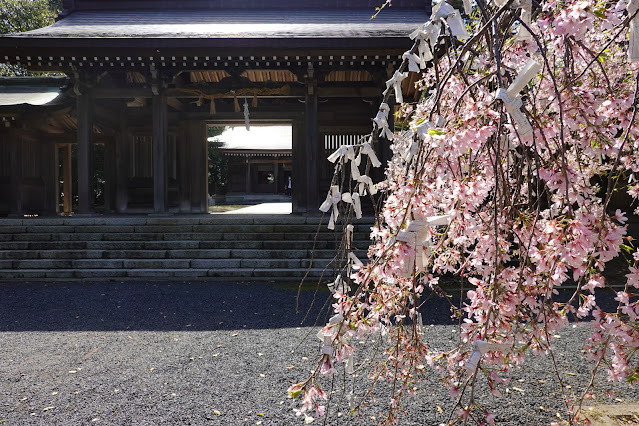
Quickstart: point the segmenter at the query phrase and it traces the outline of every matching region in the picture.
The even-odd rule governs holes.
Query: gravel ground
[[[296,288],[266,283],[152,282],[116,282],[97,282],[0,284],[0,423],[12,425],[35,424],[58,424],[149,425],[153,424],[272,425],[304,424],[293,413],[294,402],[286,398],[286,387],[304,378],[319,348],[312,326],[320,312],[320,306],[327,298],[328,292],[321,292],[307,320],[302,322],[304,315],[295,313]],[[549,358],[530,356],[522,370],[514,372],[502,399],[479,393],[482,405],[497,414],[498,423],[506,425],[546,425],[564,411]],[[436,425],[445,420],[452,401],[434,376],[421,385],[416,396],[405,401],[406,414],[400,425]],[[569,393],[579,391],[589,372],[589,366],[578,349],[587,333],[587,323],[562,330],[555,343],[557,360]],[[447,310],[444,304],[436,303],[425,314],[426,334],[432,346],[444,348],[456,342],[456,327],[447,324]],[[359,417],[350,417],[346,403],[332,402],[327,425],[370,425],[384,409],[387,399],[380,393],[375,403],[365,408]],[[619,399],[626,402],[639,400],[639,392],[624,386],[615,386]],[[314,296],[313,290],[302,290],[301,309],[305,313]],[[339,378],[334,388],[339,402],[342,386]]]

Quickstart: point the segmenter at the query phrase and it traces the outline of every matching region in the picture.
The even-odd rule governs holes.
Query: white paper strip
[[[388,122],[388,117],[390,109],[387,103],[382,103],[376,116],[373,120],[377,126],[380,131],[380,135],[382,135],[392,142],[393,139],[393,132],[390,130]]]
[[[361,150],[360,153],[352,160],[351,161],[351,177],[353,180],[357,180],[361,175],[359,171],[359,166],[361,163]]]
[[[451,5],[445,1],[441,1],[438,5],[434,7],[431,17],[431,21],[444,20],[449,27],[452,35],[453,36],[460,40],[468,39],[470,36],[461,18],[461,14]]]
[[[433,216],[426,218],[426,222],[428,226],[438,226],[447,225],[449,224],[451,219],[451,215],[450,214],[446,214],[446,215]]]
[[[350,249],[352,245],[353,237],[354,227],[351,223],[346,226],[346,236],[345,234],[346,246],[347,250],[351,250]]]
[[[351,354],[346,360],[345,372],[348,374],[352,374],[354,369],[353,368],[354,361],[353,360],[353,355]]]
[[[342,145],[327,158],[331,163],[335,163],[338,159],[343,158],[347,160],[351,160],[355,158],[354,148],[350,145]]]
[[[360,259],[352,252],[349,252],[348,255],[348,259],[352,261],[353,265],[361,268],[362,267],[364,266]]]
[[[542,71],[542,66],[537,62],[534,59],[530,59],[516,77],[508,88],[507,91],[509,96],[514,97],[520,94],[520,93],[533,78]]]
[[[504,104],[504,106],[517,125],[517,131],[522,136],[526,136],[532,132],[532,127],[521,110],[522,102],[520,95],[513,98],[508,95],[506,90],[501,88],[497,90],[496,99],[500,99]]]
[[[362,155],[360,154],[367,154],[371,162],[371,165],[376,168],[381,166],[381,162],[378,159],[374,150],[369,142],[364,142],[360,150],[358,157]],[[359,161],[358,164],[359,166]]]
[[[332,325],[336,325],[343,321],[344,319],[344,317],[340,314],[336,314],[329,319],[329,324]]]
[[[353,191],[352,196],[353,205],[357,220],[362,218],[362,213],[360,197],[359,193]]]
[[[407,51],[403,54],[402,58],[403,60],[407,60],[408,64],[408,69],[410,72],[414,72],[419,73],[420,71],[420,64],[422,61],[420,57],[409,51]]]
[[[518,128],[517,131],[521,136],[525,136],[531,133],[533,129],[529,122],[521,110],[522,104],[520,93],[533,78],[542,70],[542,66],[533,59],[528,62],[506,90],[502,88],[498,89],[496,93],[496,99],[501,99],[507,111],[516,123]]]
[[[521,19],[524,23],[530,27],[532,20],[532,0],[521,0]],[[517,40],[528,40],[532,39],[531,33],[521,24],[518,29],[517,36]]]
[[[472,0],[463,0],[464,10],[466,14],[466,15],[470,15],[472,12]]]
[[[480,340],[476,340],[473,344],[473,349],[469,358],[466,363],[465,368],[469,374],[473,374],[476,370],[481,357],[485,354],[490,351],[496,351],[503,352],[507,351],[511,346],[508,344],[493,343]]]
[[[392,78],[386,81],[386,89],[384,92],[384,96],[393,87],[396,102],[400,104],[404,102],[403,98],[401,85],[402,81],[408,77],[408,73],[406,72],[401,73],[397,70],[394,74]]]
[[[320,207],[319,210],[326,213],[330,210],[332,205],[333,210],[330,217],[328,225],[328,229],[333,230],[335,226],[335,222],[339,215],[338,204],[342,199],[342,194],[340,193],[339,186],[335,185],[332,185],[327,196],[325,200]]]
[[[341,274],[338,274],[335,280],[331,283],[327,284],[328,289],[333,293],[338,292],[343,294],[347,294],[350,290],[350,287],[346,281],[342,278]],[[317,335],[320,336],[320,334]]]
[[[358,191],[360,196],[365,195],[367,189],[370,195],[374,195],[378,192],[370,177],[366,175],[362,175],[357,179],[358,185]]]
[[[629,43],[628,58],[629,62],[639,62],[639,13],[630,21],[629,30]],[[634,15],[639,8],[639,0],[630,0],[627,5],[627,11],[630,16]]]
[[[409,35],[411,39],[419,42],[418,49],[420,60],[420,68],[422,69],[426,68],[426,62],[433,60],[433,50],[435,49],[441,26],[442,25],[438,22],[429,21],[424,24],[422,28],[419,28]]]

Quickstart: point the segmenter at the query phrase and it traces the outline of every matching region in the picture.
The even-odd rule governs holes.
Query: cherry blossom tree
[[[592,379],[580,399],[566,404],[569,424],[582,421],[581,403],[591,394],[598,371],[606,369],[608,381],[637,383],[639,375],[636,353],[639,347],[639,255],[626,235],[626,216],[637,212],[611,209],[611,200],[620,191],[639,199],[639,131],[635,125],[639,84],[639,2],[572,0],[540,2],[528,0],[463,0],[463,13],[444,1],[434,6],[430,21],[410,35],[414,44],[389,82],[369,139],[358,145],[342,147],[328,159],[336,163],[333,184],[321,210],[330,215],[329,227],[344,227],[340,273],[331,284],[333,316],[317,335],[322,341],[316,368],[301,382],[289,387],[289,395],[302,399],[296,413],[306,416],[324,416],[327,393],[323,383],[339,368],[350,374],[358,349],[355,342],[377,332],[387,336],[383,354],[371,368],[372,381],[383,379],[393,383],[386,423],[396,422],[403,396],[410,393],[429,368],[442,372],[453,399],[449,422],[493,424],[496,417],[480,408],[475,390],[478,377],[485,377],[489,391],[497,395],[507,372],[523,367],[528,352],[552,353],[552,336],[572,319],[590,319],[592,331],[584,349],[592,363]],[[445,276],[461,277],[468,286],[464,304],[451,312],[460,318],[461,340],[453,350],[436,351],[422,333],[421,313],[426,290],[444,294],[438,280]],[[382,198],[365,264],[351,252],[352,222],[361,216],[360,197],[368,195]],[[392,141],[393,157],[386,166],[386,180],[375,185],[368,177],[370,168],[380,165],[370,145],[378,133]],[[603,274],[606,263],[626,252],[630,268],[624,282],[607,282]],[[403,102],[402,83],[410,71],[420,73],[418,102]],[[612,286],[619,307],[608,313],[596,303],[601,288]],[[557,290],[567,286],[573,289],[568,301],[556,301]],[[396,110],[393,133],[390,111]]]

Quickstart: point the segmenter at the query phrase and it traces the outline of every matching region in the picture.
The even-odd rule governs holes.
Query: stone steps
[[[231,250],[242,249],[284,250],[296,247],[336,250],[339,246],[339,241],[335,243],[319,241],[315,244],[310,240],[270,241],[222,241],[174,240],[146,241],[114,240],[110,241],[96,240],[87,241],[34,241],[4,242],[0,243],[0,260],[2,257],[2,253],[7,251],[62,250],[68,251],[81,250],[170,250],[174,249],[189,250],[200,250],[223,249]],[[353,243],[355,247],[367,247],[368,243],[364,240],[358,240]]]
[[[341,243],[341,233],[328,230],[324,224],[317,235],[319,218],[292,216],[258,216],[204,215],[189,217],[117,217],[0,219],[0,280],[75,279],[230,279],[299,281],[306,275],[312,279],[332,279],[334,266],[332,262]],[[356,225],[353,244],[360,259],[365,260],[372,219],[365,219]]]
[[[328,280],[332,277],[332,270],[299,268],[230,268],[228,269],[51,269],[47,270],[29,269],[2,271],[2,280],[33,280],[50,279],[54,280],[67,279],[100,280],[123,279],[135,279],[149,278],[156,279],[183,278],[188,279],[196,278],[201,279],[235,279],[265,281],[298,281],[308,272],[308,278],[318,279],[322,277]]]

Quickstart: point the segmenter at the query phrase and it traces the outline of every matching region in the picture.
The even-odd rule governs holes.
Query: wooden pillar
[[[168,213],[168,185],[167,162],[167,131],[168,127],[167,118],[167,100],[162,88],[159,88],[159,93],[153,95],[152,105],[153,123],[153,176],[154,204],[154,212],[160,214]]]
[[[245,193],[248,194],[251,192],[251,177],[252,179],[251,172],[251,164],[250,157],[247,157],[246,162],[246,176],[245,189]]]
[[[192,213],[208,213],[208,145],[206,127],[205,122],[199,121],[188,121],[189,163],[190,178],[192,190],[191,191],[191,202],[190,204]]]
[[[23,215],[23,185],[22,152],[23,148],[22,143],[16,131],[12,129],[10,133],[11,159],[11,175],[10,179],[11,185],[11,204],[9,209],[10,215],[18,217]]]
[[[41,177],[44,185],[43,192],[44,193],[43,208],[42,214],[48,216],[52,216],[56,215],[57,209],[57,202],[58,198],[57,194],[58,190],[58,183],[56,170],[58,165],[56,151],[56,144],[45,141],[40,143],[40,154],[41,152],[40,163]]]
[[[306,163],[306,154],[305,131],[304,122],[301,120],[295,120],[292,124],[292,133],[293,137],[292,144],[292,212],[296,214],[301,214],[306,213],[307,209],[306,186],[306,180],[307,178],[305,169]]]
[[[274,168],[274,183],[275,188],[274,193],[277,194],[283,189],[280,187],[279,176],[279,163],[277,159],[273,162]]]
[[[116,209],[116,198],[117,178],[116,155],[116,143],[117,135],[115,135],[109,140],[105,142],[104,149],[104,205],[105,213],[113,213]]]
[[[60,162],[62,158],[61,151],[61,147],[56,144],[54,150],[55,167],[54,170],[55,177],[54,182],[56,183],[55,188],[55,210],[56,214],[60,214],[60,206],[62,199],[62,192],[60,191],[59,184],[62,178],[60,174]]]
[[[319,200],[319,159],[320,149],[318,130],[318,108],[317,85],[317,80],[311,79],[306,83],[305,110],[305,122],[306,156],[305,160],[306,176],[306,185],[307,213],[317,213],[320,205]]]
[[[189,142],[188,127],[187,123],[183,121],[180,124],[179,136],[176,151],[177,161],[178,167],[177,171],[179,206],[180,212],[185,213],[191,213],[191,192],[192,188],[190,179],[191,175],[189,171],[190,166],[189,161]]]
[[[131,139],[131,135],[129,131],[128,124],[126,106],[121,109],[119,119],[120,123],[119,133],[116,138],[115,157],[116,181],[116,211],[119,213],[126,213],[128,202],[128,180]]]
[[[61,148],[63,175],[62,177],[63,183],[62,193],[64,194],[63,201],[63,214],[68,215],[72,214],[72,202],[73,198],[72,187],[72,144],[64,144]]]
[[[206,133],[206,124],[202,121],[185,121],[181,123],[179,141],[176,151],[178,165],[177,176],[179,188],[179,199],[180,211],[186,213],[208,213],[208,143]]]
[[[77,151],[78,199],[78,214],[93,214],[93,202],[94,198],[93,189],[93,124],[92,97],[87,93],[82,93],[77,98],[77,127],[78,147]]]

